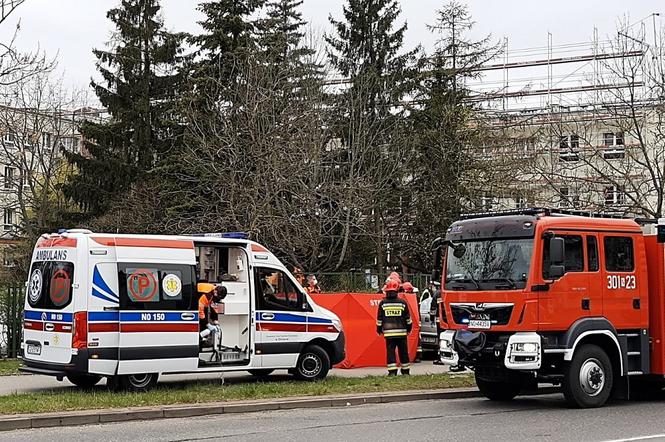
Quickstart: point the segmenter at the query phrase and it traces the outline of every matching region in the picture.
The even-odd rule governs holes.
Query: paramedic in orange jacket
[[[203,293],[200,297],[198,303],[198,307],[200,330],[201,338],[206,338],[212,332],[219,331],[218,313],[213,309],[211,307],[211,303],[217,303],[226,297],[227,293],[226,287],[218,286],[208,283],[201,283],[197,286],[199,293]]]

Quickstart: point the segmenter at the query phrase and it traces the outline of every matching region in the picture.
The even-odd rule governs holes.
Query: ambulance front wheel
[[[308,345],[301,353],[298,359],[294,372],[295,377],[300,380],[313,381],[324,379],[331,367],[330,359],[325,350],[316,345]]]
[[[84,389],[89,389],[95,386],[101,380],[101,376],[91,375],[75,375],[71,374],[67,375],[67,379],[73,384],[78,387]]]
[[[158,373],[144,373],[140,374],[123,375],[118,378],[120,385],[123,389],[130,391],[139,392],[146,391],[154,387],[157,383],[158,377]]]

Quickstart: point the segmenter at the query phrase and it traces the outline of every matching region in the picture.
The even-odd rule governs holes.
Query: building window
[[[616,133],[603,133],[603,142],[604,146],[608,147],[613,146],[624,146],[624,132],[618,132]]]
[[[44,132],[43,134],[42,132],[42,144],[43,148],[48,149],[52,148],[52,134]]]
[[[12,189],[14,184],[15,174],[15,169],[12,167],[6,166],[4,169],[4,189]]]
[[[623,132],[619,132],[615,133],[603,133],[603,143],[605,148],[603,152],[603,159],[620,159],[625,157],[624,135]]]
[[[489,196],[483,196],[481,199],[481,209],[485,211],[489,211],[492,210],[497,203],[497,199],[495,197]]]
[[[3,212],[4,216],[4,231],[11,231],[14,225],[14,209],[10,208],[5,208]]]
[[[6,132],[3,136],[3,143],[6,144],[13,144],[15,141],[15,134],[12,132]]]
[[[576,134],[570,134],[568,135],[563,135],[559,137],[559,154],[560,160],[565,161],[579,161],[579,136]]]
[[[607,186],[604,191],[605,205],[609,206],[612,205],[621,205],[625,204],[625,186]]]
[[[579,195],[571,191],[569,187],[561,187],[559,190],[559,208],[578,208],[580,199]]]

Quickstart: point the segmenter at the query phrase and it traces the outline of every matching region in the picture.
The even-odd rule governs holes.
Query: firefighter
[[[406,294],[416,294],[419,290],[413,286],[410,282],[406,281],[401,286],[402,291]],[[420,336],[418,336],[418,345],[417,349],[416,356],[413,362],[417,363],[421,362],[422,356],[422,352],[423,352],[421,343]]]
[[[383,336],[386,342],[388,375],[393,376],[397,375],[398,367],[396,361],[395,349],[398,350],[401,369],[401,375],[410,375],[410,367],[407,342],[407,335],[411,331],[412,325],[408,304],[405,300],[398,298],[398,292],[400,288],[400,284],[395,280],[391,280],[386,283],[383,289],[385,297],[380,303],[377,316],[377,333]]]

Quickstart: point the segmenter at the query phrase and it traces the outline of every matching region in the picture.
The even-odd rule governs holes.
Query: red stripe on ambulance
[[[89,332],[93,333],[106,332],[119,332],[119,323],[89,323]]]
[[[120,333],[143,332],[199,332],[199,323],[126,323],[128,324],[123,323],[120,327]]]
[[[306,332],[306,324],[295,324],[273,323],[269,323],[263,322],[259,323],[260,331],[271,331],[294,332]]]
[[[177,240],[151,239],[129,238],[101,237],[91,237],[91,239],[101,245],[107,246],[128,247],[160,248],[181,249],[194,249],[193,241]]]

